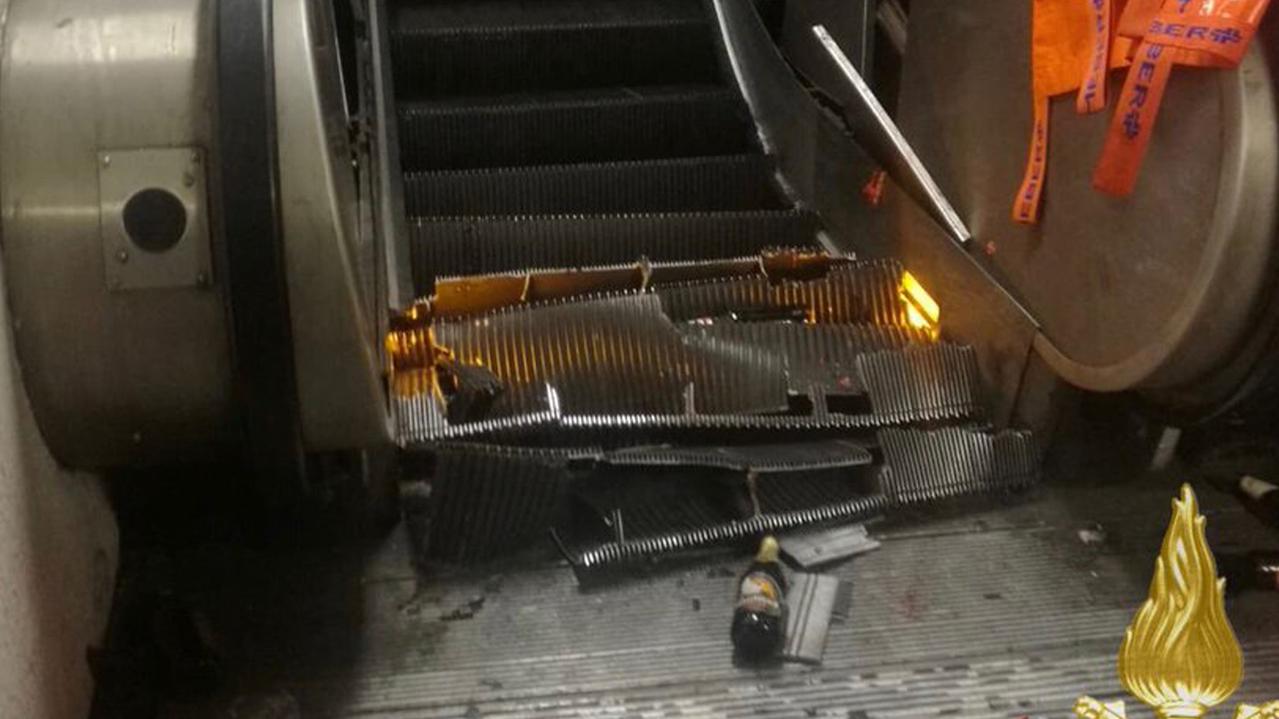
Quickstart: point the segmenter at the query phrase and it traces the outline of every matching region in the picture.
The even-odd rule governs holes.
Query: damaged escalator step
[[[888,504],[882,495],[869,495],[811,509],[773,514],[761,514],[746,519],[619,542],[611,541],[568,546],[561,543],[574,570],[580,574],[617,565],[648,560],[654,557],[705,547],[734,542],[768,533],[775,533],[801,527],[836,521],[862,521],[879,515]]]
[[[484,366],[506,385],[494,403],[495,413],[514,415],[534,413],[547,407],[546,387],[557,388],[557,404],[567,414],[683,414],[696,409],[708,413],[740,413],[778,411],[786,407],[786,377],[780,359],[757,348],[709,338],[689,340],[662,313],[658,298],[648,294],[635,295],[500,311],[473,319],[436,323],[433,328],[436,339],[464,362]]]
[[[789,384],[792,392],[806,395],[818,392],[828,396],[847,396],[864,394],[866,390],[859,369],[859,358],[866,354],[897,353],[910,347],[934,345],[935,341],[930,333],[915,328],[892,325],[815,324],[792,322],[745,322],[719,321],[708,324],[691,326],[689,332],[716,337],[720,339],[764,348],[786,358]]]
[[[483,561],[524,546],[531,540],[540,539],[554,520],[564,497],[566,479],[565,468],[573,455],[568,452],[543,451],[478,445],[447,445],[436,448],[434,472],[431,477],[428,507],[429,519],[421,525],[428,534],[427,540],[413,542],[425,548],[430,558],[454,562]]]
[[[872,409],[877,416],[905,421],[936,420],[956,417],[956,412],[967,414],[981,406],[976,352],[971,347],[938,343],[933,345],[908,346],[901,350],[867,353],[856,358],[858,376],[869,397]]]
[[[437,277],[472,276],[521,270],[607,266],[634,262],[644,258],[654,262],[678,262],[717,258],[752,256],[774,247],[815,247],[818,225],[814,214],[800,211],[784,210],[744,212],[527,217],[486,217],[451,219],[420,219],[410,225],[413,274],[418,296],[430,296]]]
[[[521,414],[497,416],[464,424],[450,424],[445,417],[445,408],[430,394],[393,397],[392,406],[400,446],[413,447],[444,439],[561,444],[580,444],[584,442],[617,443],[646,437],[655,442],[668,441],[696,433],[708,440],[748,436],[811,438],[818,432],[823,436],[841,436],[914,422],[937,421],[941,412],[926,408],[915,417],[881,417],[872,413],[844,414],[831,412],[824,415],[804,414],[610,414],[580,415],[564,414],[552,389],[543,408]],[[969,419],[978,413],[978,407],[950,408],[949,420]]]
[[[641,160],[671,157],[727,155],[751,150],[753,137],[747,108],[733,89],[710,86],[618,88],[536,97],[526,95],[400,104],[399,113],[401,164],[405,171],[418,171]]]
[[[896,504],[909,504],[963,496],[1023,489],[1039,481],[1042,453],[1030,432],[1009,430],[994,434],[958,426],[931,430],[909,429],[887,429],[878,433],[885,464],[881,478],[882,491]]]
[[[614,163],[565,165],[406,174],[405,201],[410,217],[502,216],[647,212],[781,210],[785,206],[773,183],[771,160],[761,155],[734,155],[718,157],[701,157]]]
[[[708,318],[724,318],[747,313],[763,316],[796,309],[806,321],[816,323],[908,325],[899,292],[903,269],[896,260],[870,260],[832,268],[822,277],[810,280],[785,280],[777,283],[765,276],[759,276],[660,288],[657,292],[668,315],[675,321],[690,321]]]
[[[872,454],[863,444],[845,440],[827,440],[779,444],[708,446],[648,446],[632,447],[604,452],[598,461],[616,466],[661,467],[665,466],[715,468],[762,474],[813,471],[869,465],[873,460]]]
[[[661,0],[582,2],[499,2],[476,0],[469,2],[404,4],[393,12],[391,34],[395,89],[401,99],[603,87],[687,83],[716,81],[719,73],[712,31],[700,2]]]
[[[869,394],[869,407],[848,414],[832,404],[800,413],[760,410],[723,411],[728,407],[759,407],[787,399],[786,357],[765,348],[710,338],[672,343],[661,322],[651,323],[651,295],[595,300],[584,314],[577,307],[567,315],[545,314],[528,325],[518,311],[443,326],[439,336],[453,342],[459,355],[479,361],[507,384],[510,395],[495,403],[495,411],[481,420],[460,424],[448,423],[446,409],[432,393],[397,393],[393,405],[400,444],[411,445],[444,438],[519,437],[563,438],[580,443],[582,437],[642,432],[853,431],[914,423],[975,419],[982,411],[975,353],[971,348],[946,344],[910,345],[901,350],[864,355],[858,358],[858,378]],[[494,316],[516,321],[516,326],[492,325]],[[659,368],[684,368],[675,376]],[[571,304],[539,309],[565,309]]]

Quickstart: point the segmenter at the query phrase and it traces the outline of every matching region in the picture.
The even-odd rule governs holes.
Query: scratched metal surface
[[[417,585],[399,532],[358,563],[317,558],[321,578],[295,566],[284,573],[227,557],[222,560],[250,585],[257,571],[274,578],[272,594],[238,599],[240,616],[212,619],[241,629],[221,635],[238,670],[232,693],[200,706],[171,707],[168,718],[229,716],[233,700],[264,692],[292,694],[305,717],[742,717],[749,716],[875,719],[894,717],[1064,717],[1081,691],[1104,699],[1118,695],[1113,656],[1132,612],[1143,598],[1175,484],[1145,482],[1116,487],[1068,488],[1052,483],[1017,503],[919,517],[873,530],[884,546],[835,570],[854,584],[852,620],[833,628],[823,666],[755,672],[732,667],[727,634],[734,579],[745,558],[730,555],[586,593],[579,590],[568,570],[550,560],[467,575],[436,574]],[[1245,649],[1247,680],[1237,699],[1258,700],[1279,684],[1279,603],[1274,595],[1250,595],[1231,602],[1228,609]],[[1224,497],[1203,489],[1210,539],[1217,548],[1273,544],[1275,538]],[[1078,532],[1100,525],[1106,536],[1101,543],[1085,543]],[[443,619],[470,602],[471,618]]]

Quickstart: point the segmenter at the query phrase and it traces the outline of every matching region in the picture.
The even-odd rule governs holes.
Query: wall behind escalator
[[[0,556],[0,717],[31,719],[79,719],[89,713],[93,686],[85,651],[103,636],[108,618],[118,556],[118,530],[100,479],[93,475],[65,470],[55,463],[35,425],[14,354],[13,325],[7,303],[0,303]],[[0,297],[8,296],[0,272]]]

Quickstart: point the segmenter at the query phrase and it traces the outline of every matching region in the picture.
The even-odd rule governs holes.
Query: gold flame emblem
[[[1225,701],[1238,688],[1243,676],[1243,653],[1223,609],[1225,582],[1217,576],[1216,566],[1205,537],[1205,518],[1199,514],[1197,499],[1189,485],[1183,485],[1179,498],[1172,501],[1172,517],[1156,562],[1148,599],[1142,605],[1127,630],[1119,652],[1117,667],[1120,681],[1128,692],[1153,708],[1158,719],[1192,719],[1204,716],[1209,710]],[[1081,697],[1075,705],[1075,715],[1081,719],[1127,719],[1124,701],[1102,703],[1090,697]],[[1279,719],[1279,701],[1260,706],[1242,705],[1236,710],[1235,719]]]

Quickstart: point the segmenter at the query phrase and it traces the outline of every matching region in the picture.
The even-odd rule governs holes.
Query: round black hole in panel
[[[167,190],[152,188],[136,192],[126,203],[123,210],[123,221],[126,232],[131,241],[146,252],[161,253],[170,249],[178,243],[186,231],[187,219],[186,208],[180,199]]]

